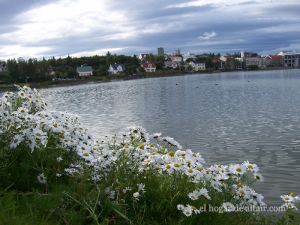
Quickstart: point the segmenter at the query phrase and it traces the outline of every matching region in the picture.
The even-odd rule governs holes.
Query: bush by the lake
[[[267,209],[263,196],[253,189],[254,182],[263,182],[263,178],[257,165],[248,161],[239,164],[221,165],[207,165],[200,153],[184,148],[171,137],[162,137],[161,133],[149,134],[141,127],[132,127],[116,136],[96,139],[82,126],[77,116],[66,112],[49,111],[45,102],[37,91],[25,86],[19,87],[17,92],[4,93],[0,102],[0,224],[39,224],[145,224],[241,224],[299,224],[299,216],[297,212],[297,203],[300,199],[292,193],[280,196],[283,200],[282,213],[272,216],[256,209]]]

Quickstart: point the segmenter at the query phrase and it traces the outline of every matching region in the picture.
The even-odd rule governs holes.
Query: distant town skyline
[[[112,53],[129,55],[143,53],[157,53],[157,47],[163,47],[165,52],[172,52],[179,48],[184,52],[202,53],[207,52],[224,53],[229,52],[252,51],[260,53],[275,53],[284,50],[300,51],[300,0],[277,1],[273,0],[216,0],[212,1],[204,0],[129,0],[125,1],[121,0],[33,0],[24,1],[18,0],[0,0],[0,60],[3,59],[23,57],[27,58],[32,57],[38,58],[43,57],[83,56],[102,55],[109,51]]]

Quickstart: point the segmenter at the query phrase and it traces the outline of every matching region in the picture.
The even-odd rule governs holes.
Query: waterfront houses
[[[183,59],[182,55],[174,54],[172,55],[166,55],[165,58],[164,66],[165,68],[174,69],[178,69],[182,67],[183,63]]]
[[[119,74],[125,72],[125,68],[124,65],[116,63],[112,64],[110,64],[108,71],[109,74]]]
[[[258,68],[261,68],[262,66],[262,61],[261,57],[257,57],[259,56],[255,57],[245,57],[243,58],[243,62],[244,64],[246,69],[254,66]]]
[[[78,66],[76,70],[79,77],[83,77],[92,76],[93,74],[93,70],[91,66],[81,65],[79,68]]]
[[[213,61],[218,65],[221,70],[238,70],[242,68],[243,66],[243,60],[244,59],[237,57],[236,58],[230,55],[220,56],[219,60],[215,58],[214,59]]]
[[[156,72],[156,64],[152,62],[146,62],[142,64],[142,66],[145,71],[145,72],[150,73]]]
[[[196,72],[201,71],[205,71],[206,69],[206,64],[204,63],[199,63],[192,61],[191,61],[186,64],[192,68],[192,71]]]
[[[276,68],[283,67],[283,56],[281,55],[271,55],[271,59],[272,58],[270,66],[273,67],[278,67]]]
[[[159,47],[155,53],[143,53],[138,56],[114,55],[109,54],[101,56],[97,56],[73,58],[69,56],[65,58],[33,59],[28,59],[20,58],[4,61],[0,59],[0,70],[1,82],[7,83],[18,82],[22,83],[29,82],[38,82],[56,80],[65,80],[91,76],[94,75],[99,78],[115,74],[119,74],[118,78],[135,76],[142,76],[146,73],[152,73],[162,75],[166,75],[174,73],[196,72],[201,71],[208,71],[212,72],[217,71],[252,70],[279,68],[300,68],[300,52],[281,52],[277,54],[263,55],[251,52],[239,52],[227,53],[224,55],[212,53],[204,53],[198,54],[181,52],[178,50],[172,53],[167,53],[163,47]]]
[[[281,55],[283,58],[283,66],[289,68],[300,68],[300,52],[281,52],[277,55]]]
[[[172,60],[168,60],[164,62],[164,67],[166,68],[173,69],[177,69],[181,67],[181,65],[179,63],[171,61]]]
[[[169,58],[172,62],[181,63],[183,62],[183,57],[180,55],[173,55],[169,56]]]

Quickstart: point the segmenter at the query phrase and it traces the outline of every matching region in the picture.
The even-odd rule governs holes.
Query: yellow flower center
[[[193,169],[191,168],[190,167],[187,171],[187,172],[192,173],[193,173]]]
[[[240,172],[241,174],[242,170],[241,168],[237,168],[236,170],[239,174]]]
[[[171,152],[168,152],[168,154],[170,157],[174,157],[175,153],[173,151],[169,151]]]
[[[253,165],[252,164],[248,164],[247,167],[247,168],[252,169],[253,169]]]
[[[202,170],[203,172],[203,168],[202,167],[198,167],[197,170],[201,172]]]

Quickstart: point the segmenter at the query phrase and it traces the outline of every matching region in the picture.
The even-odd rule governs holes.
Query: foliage
[[[33,82],[38,82],[50,80],[54,78],[74,78],[77,76],[76,69],[79,66],[85,64],[91,66],[95,72],[96,76],[103,76],[107,75],[107,71],[110,64],[117,63],[122,63],[125,67],[125,74],[129,75],[135,73],[137,68],[139,67],[139,62],[136,56],[112,55],[110,53],[105,56],[97,56],[99,55],[88,57],[73,57],[59,58],[57,59],[53,57],[49,59],[42,58],[42,60],[32,59],[25,60],[21,58],[17,60],[15,59],[11,59],[7,61],[7,66],[8,74],[5,79],[6,82],[22,83]]]

